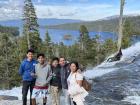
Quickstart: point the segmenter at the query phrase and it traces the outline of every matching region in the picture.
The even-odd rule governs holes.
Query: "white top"
[[[77,86],[77,82],[75,81],[79,80],[83,80],[83,75],[81,73],[77,72],[78,73],[70,73],[70,74],[67,80],[68,82],[68,86],[71,87],[76,84]]]
[[[78,93],[79,93],[79,89],[77,89],[81,86],[76,82],[79,80],[83,80],[83,75],[81,73],[77,72],[75,73],[70,73],[70,74],[67,80],[68,82],[68,88],[69,94],[74,95]]]
[[[76,73],[70,73],[70,74],[67,80],[68,82],[68,92],[73,100],[74,101],[78,104],[76,105],[84,105],[83,102],[84,100],[85,102],[85,98],[88,94],[88,92],[76,82],[79,80],[83,80],[83,74],[79,72]]]

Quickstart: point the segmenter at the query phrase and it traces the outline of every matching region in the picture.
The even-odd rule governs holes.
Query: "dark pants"
[[[30,88],[30,105],[32,105],[31,97],[33,89],[35,82],[33,81],[23,81],[22,95],[23,103],[23,105],[27,105],[27,97],[28,91]]]
[[[73,101],[73,104],[76,105],[77,105],[76,102]]]

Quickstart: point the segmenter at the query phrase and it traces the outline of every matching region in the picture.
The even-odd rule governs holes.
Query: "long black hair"
[[[51,64],[51,68],[53,69],[52,63],[55,61],[58,61],[59,64],[59,59],[60,58],[54,57],[53,59],[52,57]],[[59,65],[58,63],[57,67],[59,67]]]
[[[72,61],[70,64],[71,67],[71,64],[75,64],[76,68],[77,68],[76,71],[79,69],[79,63],[76,61]]]

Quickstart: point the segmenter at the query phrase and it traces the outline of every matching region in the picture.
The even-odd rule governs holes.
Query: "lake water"
[[[70,45],[74,43],[74,42],[78,40],[80,33],[78,30],[67,30],[53,29],[48,29],[49,34],[53,42],[57,43],[62,42],[64,42],[65,45]],[[111,32],[89,32],[90,37],[93,38],[97,35],[101,36],[100,37],[100,41],[105,41],[105,40],[110,38],[114,40],[118,39],[117,38],[117,35],[115,33]],[[46,29],[40,29],[41,38],[44,40],[46,31]],[[72,40],[67,41],[62,38],[66,35],[71,35],[72,36]]]

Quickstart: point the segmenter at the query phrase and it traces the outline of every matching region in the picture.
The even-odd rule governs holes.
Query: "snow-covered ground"
[[[7,100],[2,100],[1,102],[0,100],[0,105],[22,105],[22,100],[13,100],[15,101]],[[43,103],[42,99],[37,99],[36,102],[37,100],[37,105],[43,105]],[[60,105],[64,105],[64,97],[62,95],[60,98],[61,100]],[[49,95],[48,98],[47,105],[51,105],[51,97]],[[29,105],[29,101],[28,100],[27,105]],[[20,93],[19,92],[19,94],[20,94]]]
[[[105,74],[115,71],[118,68],[110,68],[112,67],[117,63],[118,63],[118,61],[116,62],[109,62],[111,63],[104,62],[91,70],[86,70],[88,71],[84,72],[84,76],[86,76],[88,78],[93,78],[104,75]],[[16,87],[11,90],[0,90],[0,95],[7,95],[12,96],[16,96],[20,99],[17,101],[0,101],[0,105],[20,105],[22,97],[21,94],[22,87]],[[138,43],[137,43],[129,48],[122,50],[123,54],[123,56],[121,60],[119,62],[125,61],[132,58],[132,57],[137,56],[140,54],[140,42]],[[126,97],[128,98],[124,99],[133,103],[137,103],[135,104],[140,105],[140,97],[138,96],[134,96],[130,97]],[[28,95],[28,100],[29,98],[29,93]],[[49,98],[49,104],[50,102],[51,98],[50,100]],[[63,97],[60,98],[63,99]]]
[[[21,95],[22,91],[22,87],[15,87],[10,90],[0,90],[0,95],[14,96],[18,97],[19,100],[22,100],[22,93]],[[30,92],[28,95],[28,100],[30,96]]]
[[[0,101],[0,105],[22,105],[22,87],[14,87],[13,89],[9,90],[0,90],[0,95],[14,96],[18,97],[18,100],[10,101],[12,100],[4,100]],[[51,97],[49,93],[48,98],[48,100],[47,105],[51,105]],[[40,103],[38,104],[36,105],[42,105],[42,99],[37,99],[37,103]],[[64,102],[64,98],[65,97],[61,96],[61,105],[63,105],[62,102]],[[30,91],[28,95],[28,101],[30,98]],[[28,102],[29,104],[29,101]]]

